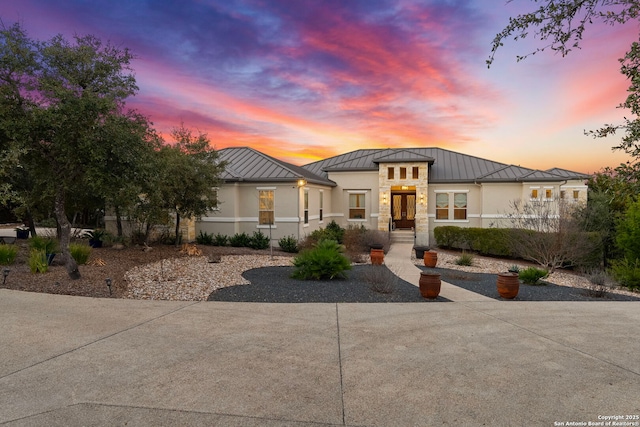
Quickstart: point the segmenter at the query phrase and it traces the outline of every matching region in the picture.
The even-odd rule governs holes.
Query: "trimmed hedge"
[[[478,253],[484,255],[506,257],[512,257],[518,255],[513,253],[509,245],[509,239],[513,237],[513,230],[501,228],[481,228],[449,226],[441,226],[434,229],[434,234],[436,242],[439,247],[451,249],[470,250]]]

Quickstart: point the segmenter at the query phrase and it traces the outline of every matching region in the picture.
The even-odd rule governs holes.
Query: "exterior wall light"
[[[387,201],[387,196],[386,192],[384,193],[383,193],[382,197],[382,201],[384,205],[386,205],[388,200]]]
[[[424,194],[420,194],[419,200],[421,205],[425,206],[425,196]]]
[[[301,178],[302,179],[298,179],[297,183],[298,187],[302,187],[306,186],[307,182],[305,179]]]

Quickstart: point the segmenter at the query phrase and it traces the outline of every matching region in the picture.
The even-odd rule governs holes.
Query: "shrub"
[[[519,274],[520,270],[520,267],[518,265],[514,264],[508,268],[508,272],[517,273]]]
[[[0,265],[9,265],[13,264],[18,253],[18,247],[14,245],[0,244]]]
[[[228,236],[217,233],[213,238],[213,245],[216,246],[226,246],[229,244],[229,240]]]
[[[331,240],[336,240],[340,244],[342,244],[345,231],[346,230],[336,223],[334,219],[327,225],[326,230],[327,234],[327,238]]]
[[[543,269],[539,269],[534,267],[529,267],[519,272],[519,277],[525,284],[534,285],[539,284],[539,280],[547,276],[549,271]]]
[[[210,234],[206,232],[200,231],[199,235],[196,238],[196,242],[197,244],[208,245],[213,245],[214,238],[213,234]]]
[[[237,233],[230,238],[229,242],[232,247],[249,247],[251,238],[250,237],[250,236],[243,232],[244,233]]]
[[[270,242],[270,238],[260,231],[256,231],[258,232],[254,232],[249,241],[248,246],[254,249],[265,249],[269,248]]]
[[[608,284],[609,280],[607,273],[603,271],[594,271],[587,274],[587,279],[588,277],[590,283],[587,288],[585,292],[588,296],[598,298],[602,298],[608,296],[609,288]]]
[[[473,255],[465,252],[463,252],[460,257],[459,257],[455,260],[455,264],[461,266],[472,266],[473,264],[473,259],[474,259]]]
[[[57,252],[57,242],[54,238],[35,236],[30,239],[29,244],[30,248],[35,250],[39,250],[49,254]]]
[[[635,259],[634,261],[630,261],[626,258],[621,260],[615,260],[612,264],[611,270],[614,278],[620,285],[627,287],[631,289],[640,288],[640,259]]]
[[[85,244],[71,243],[69,246],[70,253],[73,258],[77,264],[81,265],[86,264],[89,258],[91,251],[91,247]]]
[[[281,238],[278,242],[279,246],[284,252],[291,253],[297,253],[299,249],[298,248],[298,242],[296,238],[292,235]]]
[[[48,269],[48,262],[46,252],[42,250],[36,249],[32,249],[28,260],[28,264],[32,273],[45,273]]]
[[[294,269],[292,277],[297,279],[308,280],[310,279],[319,280],[333,279],[339,277],[346,277],[345,271],[351,269],[350,261],[341,253],[341,247],[336,240],[323,240],[316,245],[313,249],[305,250],[293,259]]]
[[[452,226],[439,226],[434,229],[434,235],[436,242],[439,247],[454,249],[469,250],[476,252],[483,255],[498,256],[512,256],[515,254],[510,250],[508,242],[512,238],[513,230],[508,229],[490,228],[471,228]]]
[[[364,281],[370,285],[370,289],[375,292],[385,294],[390,294],[396,289],[399,279],[397,275],[385,266],[379,265],[369,265],[364,268],[363,277]]]

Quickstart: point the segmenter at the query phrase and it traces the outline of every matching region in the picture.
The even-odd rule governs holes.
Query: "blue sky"
[[[508,21],[509,16],[537,7],[531,0],[502,1],[356,0],[204,0],[167,1],[157,0],[25,0],[0,3],[0,16],[5,26],[20,22],[32,38],[47,39],[59,33],[67,36],[93,34],[120,47],[128,47],[137,56],[133,64],[140,91],[127,104],[148,116],[158,131],[168,138],[169,131],[183,122],[187,127],[207,133],[215,147],[249,146],[298,165],[359,148],[437,146],[502,162],[543,169],[556,166],[589,173],[627,160],[627,156],[610,150],[619,139],[595,140],[584,135],[584,130],[620,121],[625,112],[615,107],[624,100],[628,84],[620,73],[618,60],[638,35],[637,22],[618,28],[595,25],[588,29],[582,48],[563,58],[546,51],[517,64],[515,57],[539,46],[532,40],[512,42],[499,51],[494,66],[486,67],[493,37]]]

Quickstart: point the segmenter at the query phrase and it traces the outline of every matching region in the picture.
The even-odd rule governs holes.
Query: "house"
[[[493,161],[438,148],[361,149],[301,166],[296,166],[247,147],[220,149],[220,158],[228,162],[218,194],[219,204],[215,210],[195,222],[195,232],[219,233],[229,236],[244,232],[250,235],[258,229],[276,241],[285,236],[293,236],[299,239],[334,220],[344,228],[350,225],[382,230],[414,230],[415,244],[426,245],[433,240],[433,228],[443,225],[472,227],[508,226],[506,219],[510,203],[515,200],[551,202],[563,199],[569,202],[585,202],[587,196],[586,175],[558,168],[542,171]]]

